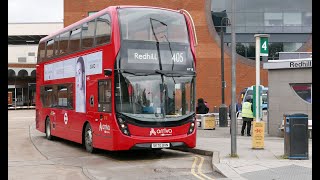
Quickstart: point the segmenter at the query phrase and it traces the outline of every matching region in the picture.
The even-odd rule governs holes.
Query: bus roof
[[[71,30],[76,27],[84,23],[84,22],[88,22],[106,13],[106,12],[113,11],[118,8],[151,8],[158,9],[167,10],[175,12],[179,12],[178,10],[174,10],[165,8],[149,6],[139,6],[127,5],[123,5],[121,6],[108,6],[107,8],[103,9],[92,15],[78,21],[70,25],[52,33],[47,36],[42,38],[39,42],[40,43],[42,42],[50,39],[61,33]]]

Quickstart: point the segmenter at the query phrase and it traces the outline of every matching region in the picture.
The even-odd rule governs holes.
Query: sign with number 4
[[[268,38],[266,37],[261,37],[260,40],[260,56],[268,56]]]

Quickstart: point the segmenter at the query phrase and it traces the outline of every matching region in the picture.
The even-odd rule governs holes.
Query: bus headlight
[[[122,133],[128,136],[130,136],[130,131],[129,133],[128,127],[125,120],[120,117],[118,119],[117,117],[118,124],[120,129]]]
[[[191,123],[187,134],[190,134],[194,132],[195,128],[195,124],[196,120],[194,116],[193,118],[192,116],[193,120]]]

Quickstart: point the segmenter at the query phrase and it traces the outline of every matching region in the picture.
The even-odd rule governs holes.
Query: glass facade
[[[255,58],[255,43],[254,34],[261,33],[270,34],[269,43],[269,59],[278,59],[278,52],[290,52],[295,51],[298,49],[307,41],[306,34],[312,34],[312,1],[310,0],[303,1],[299,0],[285,0],[281,1],[275,0],[269,0],[265,1],[259,0],[237,0],[235,8],[236,18],[235,27],[237,42],[237,53],[250,59]],[[211,3],[212,17],[215,28],[217,32],[221,32],[221,27],[225,33],[225,42],[229,45],[231,37],[230,39],[231,27],[226,25],[226,21],[221,19],[225,18],[231,19],[231,0],[212,0]],[[248,39],[248,35],[252,36],[249,41],[244,42],[243,39]],[[277,34],[276,38],[272,38],[274,34]],[[295,36],[295,38],[291,38],[289,37]]]

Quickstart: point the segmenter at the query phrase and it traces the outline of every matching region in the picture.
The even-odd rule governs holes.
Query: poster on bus
[[[76,97],[76,112],[86,112],[85,108],[86,106],[86,76],[84,58],[82,57],[78,57],[75,64],[75,73]]]
[[[102,51],[93,53],[66,60],[44,65],[44,80],[46,81],[50,80],[54,80],[66,78],[75,77],[75,91],[76,89],[75,108],[76,112],[86,112],[86,78],[88,75],[101,74],[102,72]]]

